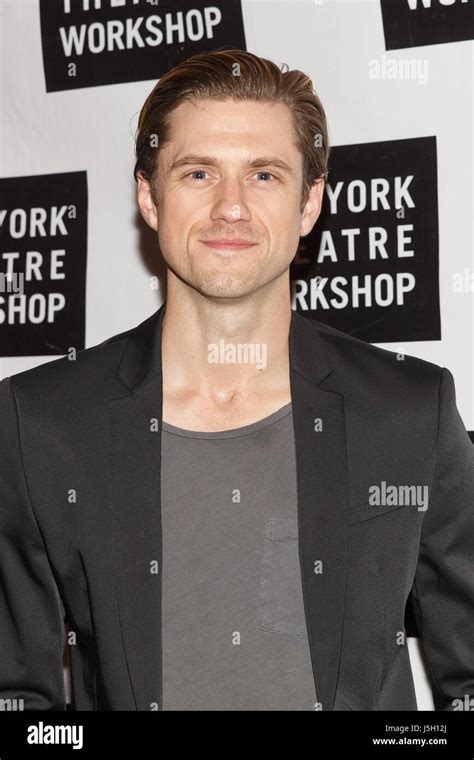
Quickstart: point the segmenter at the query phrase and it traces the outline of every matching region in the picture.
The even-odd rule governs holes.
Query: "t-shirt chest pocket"
[[[306,638],[307,636],[298,549],[298,529],[297,518],[269,518],[266,527],[262,560],[259,606],[259,629],[275,633]]]

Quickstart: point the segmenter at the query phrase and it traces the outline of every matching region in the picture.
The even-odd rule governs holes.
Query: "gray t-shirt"
[[[304,611],[297,535],[296,474],[292,408],[290,403],[254,424],[222,432],[192,432],[162,422],[162,484],[161,488],[163,539],[162,595],[163,645],[163,710],[315,710],[316,697]]]

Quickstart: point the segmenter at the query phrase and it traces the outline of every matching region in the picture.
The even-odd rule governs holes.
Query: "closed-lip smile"
[[[206,241],[200,241],[213,248],[243,248],[252,246],[256,244],[252,241],[250,241],[240,238],[236,238],[232,239],[218,239]]]

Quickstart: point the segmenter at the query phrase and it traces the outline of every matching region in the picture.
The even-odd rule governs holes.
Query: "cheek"
[[[207,208],[200,199],[196,195],[191,197],[185,194],[172,194],[167,198],[166,202],[161,209],[161,223],[168,237],[176,241],[187,240],[192,232],[194,226],[201,227],[208,223],[209,215]]]
[[[175,196],[166,193],[158,206],[158,229],[163,238],[176,240],[182,237],[185,231],[190,214],[188,208]]]
[[[298,222],[301,215],[300,208],[299,199],[295,194],[275,195],[268,200],[268,203],[261,205],[267,216],[273,220],[276,226],[284,226],[293,225]]]
[[[290,243],[298,242],[300,236],[301,224],[301,216],[297,208],[292,208],[289,203],[288,205],[279,209],[277,213],[272,212],[267,214],[264,219],[264,223],[267,228],[269,236],[276,247],[285,247]]]

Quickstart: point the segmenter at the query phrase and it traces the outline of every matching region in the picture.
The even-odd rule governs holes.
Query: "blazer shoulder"
[[[1,382],[8,380],[11,386],[16,392],[30,394],[36,396],[41,395],[43,399],[47,396],[54,397],[57,391],[65,391],[69,390],[76,392],[87,383],[93,383],[97,393],[101,386],[101,380],[105,384],[110,383],[110,378],[114,376],[114,369],[118,367],[128,339],[150,322],[155,315],[153,314],[138,325],[111,336],[98,344],[77,351],[75,358],[71,360],[68,355],[46,362],[33,368],[4,377]]]
[[[318,321],[312,320],[327,354],[335,368],[347,371],[351,369],[360,373],[364,373],[367,378],[373,377],[378,380],[382,379],[389,383],[396,383],[404,380],[418,382],[423,381],[433,382],[436,384],[440,381],[443,370],[443,366],[410,354],[406,350],[406,345],[401,341],[399,346],[393,349],[387,349],[361,339]]]

